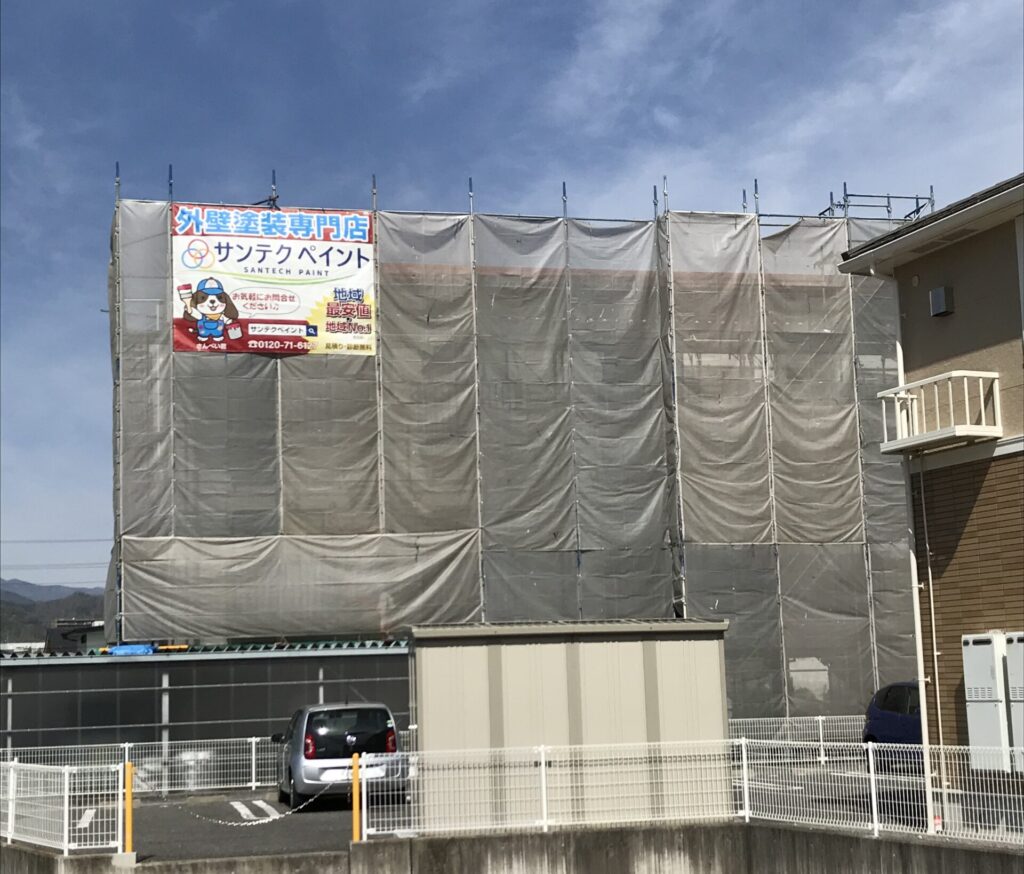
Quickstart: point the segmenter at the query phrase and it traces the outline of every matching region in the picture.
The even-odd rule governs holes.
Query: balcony
[[[879,449],[884,453],[937,449],[953,445],[1000,438],[1003,434],[999,394],[999,374],[994,372],[956,370],[880,392],[876,395],[882,401],[883,439]]]

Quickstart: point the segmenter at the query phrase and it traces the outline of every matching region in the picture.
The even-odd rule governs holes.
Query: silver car
[[[278,798],[295,810],[316,794],[347,795],[350,802],[352,786],[351,761],[353,753],[393,753],[359,769],[375,796],[394,796],[404,800],[406,781],[395,720],[385,704],[364,702],[356,704],[320,704],[303,707],[292,715],[285,733],[272,735],[271,740],[282,745],[278,761]]]

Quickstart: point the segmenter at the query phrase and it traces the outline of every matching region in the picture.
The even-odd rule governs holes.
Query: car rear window
[[[395,739],[394,726],[387,709],[379,707],[346,707],[310,712],[306,723],[303,754],[306,759],[348,758],[354,753],[383,753],[389,751],[389,741],[393,752]]]
[[[315,711],[309,714],[307,725],[307,733],[322,737],[333,737],[350,733],[370,733],[383,732],[388,728],[389,718],[388,712],[381,708],[346,708],[337,710]]]

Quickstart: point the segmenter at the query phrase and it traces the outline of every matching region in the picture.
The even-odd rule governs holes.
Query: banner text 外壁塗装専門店
[[[174,203],[170,210],[172,275],[173,347],[174,351],[373,355],[376,351],[376,318],[373,223],[370,212],[330,211]]]

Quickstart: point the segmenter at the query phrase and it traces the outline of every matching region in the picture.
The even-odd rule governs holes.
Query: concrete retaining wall
[[[1019,874],[1024,868],[1024,851],[966,846],[939,839],[890,836],[879,838],[760,824],[725,824],[700,826],[669,825],[653,827],[482,836],[377,840],[350,846],[350,853],[316,853],[141,863],[133,868],[115,867],[110,856],[63,857],[17,846],[0,846],[0,870],[5,874],[236,874],[767,874],[973,874]]]
[[[1020,851],[967,847],[942,840],[890,837],[874,838],[756,824],[704,826],[671,826],[469,837],[397,839],[356,844],[351,847],[351,874],[584,874],[818,874],[961,874],[972,872],[991,874],[1021,874],[1024,856]]]

